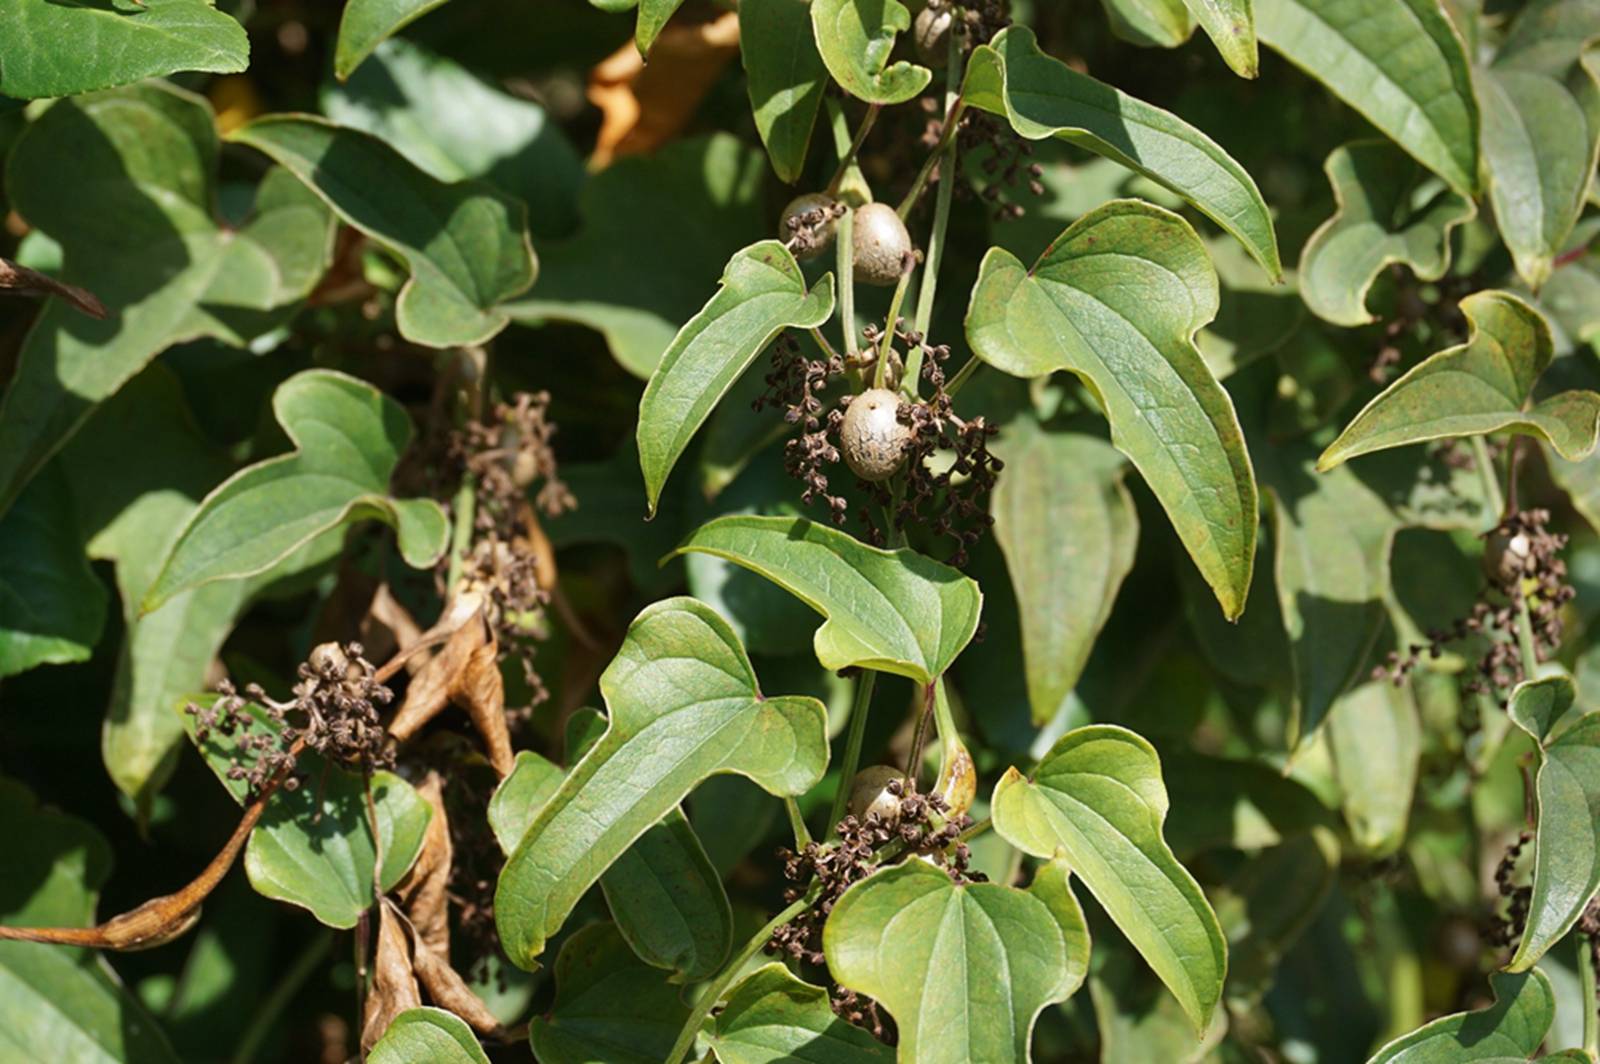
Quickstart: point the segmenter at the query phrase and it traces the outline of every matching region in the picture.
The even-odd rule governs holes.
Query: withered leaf
[[[0,256],[0,291],[31,296],[58,296],[84,314],[99,319],[106,319],[110,312],[94,294],[83,288],[59,281],[47,275],[20,265]]]
[[[413,970],[411,950],[406,931],[392,904],[385,899],[379,907],[380,919],[372,986],[366,998],[363,1013],[361,1044],[365,1053],[382,1037],[395,1017],[407,1010],[421,1006],[421,997]]]
[[[514,762],[504,710],[504,689],[498,663],[498,642],[480,610],[453,632],[442,651],[429,660],[410,682],[405,699],[389,728],[396,741],[405,742],[452,701],[466,709],[483,739],[490,762],[502,778],[510,773]]]
[[[485,1004],[450,964],[446,955],[435,952],[419,941],[414,960],[415,972],[433,1003],[456,1014],[479,1033],[487,1035],[499,1033],[502,1026]]]
[[[438,772],[432,770],[415,790],[433,810],[418,859],[396,889],[419,941],[419,950],[436,952],[446,958],[449,953],[448,895],[447,890],[453,862],[453,850],[442,792],[443,780]]]

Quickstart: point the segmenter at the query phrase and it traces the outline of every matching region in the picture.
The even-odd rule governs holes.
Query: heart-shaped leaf
[[[1014,376],[1035,377],[1064,368],[1088,383],[1110,423],[1113,444],[1131,459],[1168,513],[1179,536],[1229,618],[1237,617],[1245,603],[1254,561],[1258,510],[1255,479],[1231,399],[1209,370],[1194,343],[1194,333],[1215,316],[1218,303],[1217,277],[1194,230],[1177,215],[1138,201],[1122,199],[1093,210],[1063,232],[1030,271],[1005,249],[993,248],[985,255],[966,318],[966,335],[977,357]]]
[[[784,588],[828,619],[814,634],[813,645],[818,661],[829,671],[858,666],[905,676],[926,685],[942,674],[975,634],[983,599],[976,583],[956,570],[908,549],[889,551],[867,546],[841,531],[805,519],[776,516],[729,515],[704,524],[679,546],[675,554],[701,552],[725,559],[760,574]]]
[[[292,172],[348,223],[404,259],[411,273],[396,302],[396,321],[401,335],[416,344],[444,347],[483,343],[501,331],[511,319],[501,304],[528,289],[536,276],[536,262],[527,229],[527,211],[523,203],[479,181],[444,184],[417,168],[387,143],[365,132],[343,128],[316,116],[286,114],[263,117],[231,133],[229,139],[258,149]]]
[[[594,1064],[601,1061],[623,1064],[652,1064],[665,1059],[690,1010],[679,998],[679,988],[667,982],[663,973],[638,961],[613,925],[601,922],[580,928],[564,944],[555,965],[556,997],[549,1014],[535,1017],[531,1024],[531,1045],[540,1064]]]
[[[1494,1064],[1531,1059],[1538,1052],[1554,1018],[1555,997],[1548,978],[1536,969],[1522,974],[1495,973],[1489,977],[1496,1003],[1485,1009],[1446,1015],[1390,1042],[1370,1058],[1368,1064]]]
[[[1060,861],[1042,866],[1030,891],[989,883],[956,885],[942,869],[921,860],[911,860],[877,872],[847,890],[828,916],[823,938],[829,972],[839,984],[873,997],[894,1016],[899,1034],[898,1060],[930,1064],[982,1061],[1027,1061],[1034,1021],[1046,1005],[1067,999],[1086,975],[1089,941],[1081,911],[1067,884],[1068,871]]]
[[[54,469],[35,480],[0,521],[0,678],[20,673],[42,664],[63,664],[87,660],[104,624],[107,601],[106,589],[93,572],[79,547],[81,540],[66,481]]]
[[[1520,683],[1511,696],[1508,709],[1512,719],[1540,744],[1536,786],[1537,811],[1532,891],[1523,935],[1508,967],[1512,972],[1529,970],[1574,924],[1600,888],[1600,714],[1587,714],[1552,736],[1552,730],[1576,701],[1577,693],[1572,680],[1563,674]]]
[[[801,175],[816,118],[827,82],[827,71],[812,33],[810,5],[804,0],[747,0],[739,5],[740,47],[756,127],[779,179],[792,185]]]
[[[780,963],[771,963],[757,969],[734,988],[716,1019],[710,1040],[716,1060],[724,1064],[786,1064],[809,1061],[825,1064],[887,1064],[895,1059],[895,1051],[874,1039],[868,1032],[839,1018],[831,1008],[827,991],[797,979]]]
[[[1437,0],[1254,0],[1258,38],[1319,81],[1460,193],[1478,190],[1478,110],[1464,46]]]
[[[1256,78],[1259,67],[1258,49],[1254,21],[1253,0],[1185,0],[1187,6],[1213,43],[1224,60],[1235,73],[1246,78]]]
[[[1005,462],[1005,473],[996,488],[991,508],[996,539],[1004,553],[1018,604],[1029,697],[1034,723],[1049,721],[1078,681],[1095,640],[1110,614],[1122,582],[1132,567],[1138,540],[1138,521],[1132,498],[1123,482],[1126,462],[1114,448],[1090,435],[1045,432],[1031,419],[1018,418],[1009,423],[996,451]]]
[[[1136,99],[1073,69],[1041,51],[1031,28],[1015,24],[972,53],[962,91],[966,104],[1006,118],[1017,133],[1030,140],[1055,137],[1114,160],[1176,192],[1237,239],[1273,278],[1282,273],[1272,222],[1264,200],[1249,174],[1211,139],[1170,113]]]
[[[856,97],[873,104],[888,105],[902,103],[918,95],[931,82],[931,70],[905,61],[890,61],[898,34],[911,28],[911,11],[898,0],[812,0],[809,9],[818,52],[828,71],[839,85]]]
[[[250,43],[242,26],[207,0],[145,0],[141,3],[66,4],[43,0],[18,0],[8,7],[5,33],[0,35],[0,95],[22,99],[71,95],[114,87],[181,71],[236,72],[247,69]]]
[[[530,967],[582,895],[634,842],[678,805],[699,782],[716,773],[741,773],[775,795],[801,794],[819,780],[828,757],[825,709],[814,698],[762,696],[746,654],[726,622],[701,602],[676,597],[651,605],[634,620],[618,653],[599,681],[611,717],[605,735],[581,758],[534,819],[500,875],[495,904],[496,921],[506,953],[521,967]]]
[[[410,422],[400,404],[365,382],[328,370],[307,370],[289,379],[274,392],[273,411],[296,450],[243,469],[211,492],[188,521],[143,600],[143,612],[151,612],[174,595],[219,580],[249,576],[264,572],[325,532],[355,520],[378,519],[394,527],[401,554],[412,567],[429,568],[443,552],[450,530],[440,505],[428,499],[397,500],[388,495],[388,481],[411,436]]]
[[[391,1021],[383,1036],[372,1048],[367,1057],[368,1064],[412,1064],[426,1060],[432,1064],[489,1064],[489,1060],[468,1025],[454,1013],[439,1008],[419,1007],[402,1012]]]
[[[1398,687],[1384,677],[1358,686],[1341,697],[1326,719],[1327,733],[1340,793],[1340,805],[1356,846],[1373,860],[1391,855],[1404,843],[1419,770],[1422,742],[1421,728],[1411,686]]]
[[[1419,280],[1436,281],[1450,265],[1450,231],[1476,214],[1472,201],[1458,192],[1443,188],[1420,206],[1412,205],[1416,187],[1427,172],[1389,141],[1355,141],[1333,150],[1324,166],[1338,210],[1312,234],[1302,253],[1299,266],[1299,288],[1307,306],[1320,317],[1337,325],[1356,326],[1375,320],[1365,307],[1368,292],[1380,272],[1391,263],[1405,263]]]
[[[1533,386],[1550,362],[1553,353],[1549,327],[1537,310],[1512,293],[1491,290],[1474,293],[1461,301],[1460,308],[1472,329],[1466,343],[1437,352],[1402,376],[1366,405],[1318,459],[1318,470],[1328,470],[1353,457],[1388,448],[1439,439],[1506,431],[1542,438],[1566,459],[1583,458],[1593,450],[1600,427],[1600,394],[1587,391],[1564,391],[1527,408]]]
[[[812,328],[831,318],[834,302],[832,273],[826,274],[808,291],[798,263],[781,243],[770,239],[743,249],[728,262],[716,293],[702,310],[682,327],[653,371],[640,403],[637,439],[649,510],[653,516],[666,478],[699,427],[762,350],[785,328]]]
[[[1497,63],[1479,71],[1478,91],[1482,106],[1482,149],[1496,224],[1525,283],[1537,290],[1550,278],[1554,259],[1561,251],[1581,214],[1600,151],[1600,45],[1585,49],[1568,69],[1554,76],[1541,70]],[[1534,21],[1535,8],[1528,8],[1520,20]]]
[[[331,254],[334,217],[287,173],[272,170],[257,188],[254,215],[240,226],[225,226],[214,216],[218,147],[211,108],[201,98],[157,82],[52,105],[18,137],[9,157],[5,187],[14,207],[63,248],[62,279],[93,291],[112,312],[104,321],[90,318],[56,300],[49,301],[30,330],[0,410],[0,512],[102,401],[172,344],[208,336],[239,347],[282,325],[321,276]]]
[[[348,79],[358,66],[374,52],[380,44],[414,20],[442,5],[447,0],[348,0],[341,17],[334,60],[335,75],[342,81]]]
[[[718,875],[693,828],[676,807],[650,828],[600,876],[600,885],[619,931],[638,957],[650,965],[680,973],[675,981],[697,981],[716,973],[732,948],[733,926],[729,902]],[[566,773],[531,750],[519,752],[513,772],[500,784],[490,802],[489,820],[502,850],[509,858],[533,821],[559,787]],[[603,732],[604,720],[595,713]]]
[[[1138,734],[1113,725],[1094,725],[1069,731],[1044,755],[1031,781],[1011,767],[995,787],[990,809],[996,832],[1023,851],[1043,858],[1059,853],[1178,1000],[1198,1032],[1204,1031],[1220,998],[1227,967],[1227,946],[1217,919],[1195,880],[1174,856],[1161,834],[1169,803],[1155,749]]]

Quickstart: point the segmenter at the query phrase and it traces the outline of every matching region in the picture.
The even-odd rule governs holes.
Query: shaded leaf
[[[717,1017],[710,1040],[715,1057],[722,1064],[856,1064],[894,1061],[895,1051],[875,1040],[866,1030],[846,1022],[833,1013],[826,990],[795,978],[781,963],[763,965],[735,986]]]
[[[18,367],[0,407],[0,511],[10,504],[23,485],[105,400],[163,350],[178,342],[209,336],[240,347],[283,324],[318,280],[332,253],[333,217],[288,174],[272,170],[257,188],[253,217],[236,228],[221,225],[215,215],[218,146],[211,111],[202,99],[161,83],[150,83],[53,105],[19,137],[10,154],[5,186],[15,208],[63,248],[62,280],[94,291],[112,313],[105,321],[88,318],[56,300],[46,304],[24,342]]]
[[[1001,446],[994,448],[1006,463],[991,505],[996,539],[1003,550],[1018,604],[1032,718],[1036,724],[1049,720],[1077,683],[1098,634],[1109,617],[1121,583],[1131,568],[1138,539],[1138,520],[1131,495],[1123,483],[1124,459],[1115,449],[1091,435],[1043,432],[1031,419],[1016,419],[1007,425]]]
[[[143,3],[66,4],[45,0],[19,0],[8,8],[6,32],[0,36],[0,95],[23,99],[74,95],[189,70],[222,73],[244,71],[249,61],[249,41],[242,26],[207,0],[147,0]]]
[[[635,37],[635,43],[639,52],[647,57],[666,24],[684,0],[639,0]]]
[[[340,22],[334,60],[335,75],[341,80],[349,78],[359,65],[385,40],[411,22],[443,4],[447,0],[347,0]]]
[[[833,314],[833,274],[827,274],[808,291],[799,266],[780,242],[770,239],[743,249],[729,261],[715,293],[705,307],[682,327],[655,367],[640,403],[637,440],[650,514],[654,513],[667,476],[697,430],[761,351],[785,328],[808,328],[823,325]]]
[[[0,521],[0,678],[20,673],[42,664],[63,664],[88,660],[104,623],[108,594],[82,554],[75,514],[64,477],[55,470],[35,479]]]
[[[712,774],[732,772],[747,776],[773,794],[802,794],[819,780],[827,759],[826,712],[814,698],[761,696],[748,659],[726,622],[693,599],[676,598],[651,605],[634,620],[618,654],[599,681],[611,717],[605,734],[574,767],[534,819],[500,875],[495,904],[496,921],[506,953],[520,966],[529,968],[586,890],[649,828],[672,810],[695,785]]]
[[[388,481],[411,436],[410,422],[400,404],[365,382],[328,370],[307,370],[289,379],[274,392],[273,411],[296,450],[242,469],[210,493],[184,527],[141,604],[147,614],[178,593],[215,581],[261,574],[325,532],[357,519],[379,519],[394,527],[401,554],[412,567],[427,568],[442,554],[450,530],[440,505],[428,499],[397,500],[388,495]]]
[[[1103,957],[1103,963],[1089,979],[1089,988],[1104,1061],[1160,1061],[1164,1064],[1201,1064],[1211,1056],[1228,1031],[1227,1010],[1219,1005],[1203,1033],[1197,1038],[1193,1024],[1172,996],[1164,992],[1159,980],[1142,967],[1131,950],[1108,943],[1103,954],[1097,953],[1097,962]]]
[[[898,34],[911,28],[911,11],[898,0],[811,0],[810,13],[817,49],[830,75],[847,92],[872,104],[889,105],[906,102],[922,92],[932,78],[931,70],[902,60],[890,61]]]
[[[1155,749],[1137,734],[1113,725],[1094,725],[1069,731],[1044,756],[1030,781],[1011,767],[996,786],[990,807],[996,831],[1009,842],[1034,856],[1049,857],[1059,853],[1178,1000],[1198,1032],[1204,1031],[1220,998],[1227,965],[1227,949],[1218,921],[1195,880],[1176,859],[1161,834],[1169,803]]]
[[[1321,910],[1339,877],[1340,846],[1332,829],[1316,828],[1254,855],[1211,895],[1221,924],[1229,941],[1229,998],[1257,1001],[1274,987],[1284,955],[1294,946]]]
[[[1191,10],[1183,0],[1102,0],[1113,35],[1137,45],[1173,48],[1185,43],[1192,35],[1195,23]]]
[[[372,1049],[367,1058],[369,1064],[412,1064],[419,1061],[427,1061],[431,1064],[489,1064],[488,1058],[466,1024],[454,1014],[443,1009],[420,1007],[403,1012],[390,1023],[384,1036]]]
[[[1072,68],[1040,51],[1031,28],[1015,24],[972,53],[962,91],[966,104],[1006,118],[1018,134],[1032,141],[1053,136],[1119,162],[1180,195],[1240,241],[1272,278],[1282,273],[1272,222],[1263,198],[1247,172],[1207,136],[1170,113],[1129,96]]]
[[[1383,449],[1432,440],[1505,431],[1542,438],[1569,460],[1583,457],[1593,450],[1600,427],[1600,394],[1586,391],[1564,391],[1527,408],[1533,386],[1552,358],[1551,334],[1541,314],[1518,297],[1504,291],[1481,291],[1462,299],[1460,308],[1472,328],[1467,342],[1433,354],[1394,382],[1367,404],[1318,459],[1318,470],[1328,470],[1353,457]]]
[[[739,5],[740,46],[749,94],[757,129],[776,173],[782,181],[792,184],[801,176],[814,125],[827,82],[827,71],[817,48],[811,26],[810,5],[804,0],[747,0]]]
[[[402,336],[415,343],[437,347],[483,343],[501,331],[510,319],[501,304],[529,288],[536,276],[536,262],[527,231],[527,207],[482,182],[442,183],[414,166],[386,142],[362,131],[340,127],[315,116],[286,114],[265,116],[229,134],[230,141],[254,147],[296,175],[345,221],[405,260],[411,274],[396,302],[396,322]],[[381,187],[383,196],[370,194]]]
[[[926,685],[942,674],[975,634],[983,599],[976,583],[956,570],[908,549],[889,551],[864,545],[844,532],[800,518],[732,515],[710,521],[691,534],[674,553],[702,552],[731,561],[777,583],[828,619],[813,635],[813,648],[822,667],[833,671],[856,665],[902,675]]]
[[[1441,278],[1451,262],[1450,232],[1477,213],[1470,199],[1445,188],[1418,205],[1415,194],[1423,169],[1390,141],[1354,141],[1332,151],[1324,165],[1337,205],[1336,212],[1313,233],[1302,253],[1299,266],[1299,288],[1307,306],[1320,317],[1337,325],[1356,326],[1376,320],[1366,307],[1366,296],[1379,273],[1391,263],[1405,263],[1420,280],[1431,281]]]
[[[1329,89],[1460,193],[1478,191],[1478,113],[1465,48],[1437,0],[1255,0],[1256,28],[1259,38]]]
[[[1370,858],[1382,858],[1396,852],[1405,841],[1413,797],[1417,783],[1422,743],[1421,728],[1410,685],[1398,687],[1384,678],[1359,685],[1341,697],[1327,717],[1326,728],[1336,776],[1340,788],[1343,813],[1357,847]]]
[[[566,941],[555,964],[556,1000],[547,1015],[534,1017],[531,1026],[532,1049],[541,1064],[656,1064],[665,1059],[690,1011],[661,972],[638,962],[613,925],[601,923],[580,928]]]
[[[1537,1053],[1553,1019],[1554,998],[1548,978],[1537,969],[1523,974],[1494,973],[1489,977],[1496,1003],[1487,1009],[1446,1015],[1384,1045],[1367,1064],[1462,1064],[1528,1060]]]
[[[977,357],[1014,376],[1034,377],[1065,368],[1090,386],[1111,426],[1112,442],[1133,461],[1173,521],[1174,527],[1230,619],[1243,609],[1254,563],[1257,501],[1255,480],[1232,401],[1202,360],[1192,336],[1217,313],[1217,278],[1193,229],[1177,215],[1137,201],[1125,200],[1103,205],[1068,228],[1029,271],[1010,253],[994,247],[985,255],[966,318],[966,335]]]

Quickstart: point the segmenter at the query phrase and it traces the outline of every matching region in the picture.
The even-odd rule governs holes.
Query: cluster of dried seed
[[[821,395],[845,372],[844,359],[836,354],[820,359],[806,358],[795,339],[782,333],[772,347],[772,368],[765,378],[767,389],[753,404],[757,412],[770,408],[782,408],[785,422],[800,427],[800,433],[785,443],[785,471],[803,485],[802,501],[808,505],[820,499],[827,508],[834,525],[844,524],[849,504],[842,496],[832,493],[826,467],[842,461],[838,447],[842,411],[828,409]]]
[[[1507,910],[1505,916],[1496,918],[1488,936],[1492,944],[1509,948],[1519,939],[1525,929],[1531,901],[1531,887],[1514,885],[1516,865],[1525,847],[1533,838],[1532,832],[1524,830],[1508,848],[1497,866],[1494,878],[1499,895],[1507,900]]]
[[[949,814],[948,806],[938,794],[921,794],[901,780],[892,780],[886,789],[898,799],[898,812],[886,817],[877,812],[846,816],[837,826],[839,841],[827,844],[809,843],[798,853],[783,847],[778,852],[786,879],[794,885],[785,890],[785,901],[791,904],[800,898],[814,878],[822,887],[816,902],[774,932],[765,949],[821,968],[827,963],[821,948],[823,927],[838,900],[850,886],[875,871],[879,852],[892,843],[901,846],[906,856],[928,856],[958,883],[983,882],[983,874],[969,870],[970,850],[958,838],[972,823],[965,814]],[[830,999],[837,1015],[870,1031],[881,1040],[893,1038],[873,1000],[830,983]]]
[[[214,731],[229,736],[239,735],[237,751],[252,758],[247,766],[237,755],[230,759],[229,779],[247,781],[253,794],[262,791],[271,780],[294,770],[296,758],[294,749],[299,743],[333,763],[365,773],[394,766],[394,745],[381,720],[381,708],[393,699],[392,691],[376,679],[376,668],[364,658],[360,644],[323,643],[296,670],[299,678],[290,701],[273,700],[257,683],[245,686],[242,695],[226,680],[216,686],[220,696],[209,708],[190,703],[185,711],[197,720],[196,735],[202,742]],[[279,730],[250,734],[257,723],[247,708],[250,702],[259,705]],[[297,783],[292,776],[284,780],[285,789],[293,790]]]
[[[785,245],[797,259],[804,261],[819,254],[833,242],[835,224],[848,211],[848,207],[842,202],[818,196],[815,203],[787,216],[783,221]]]
[[[1567,567],[1559,555],[1568,537],[1547,530],[1551,515],[1546,509],[1532,509],[1511,514],[1485,536],[1485,589],[1466,616],[1458,618],[1448,629],[1430,629],[1426,644],[1411,644],[1404,653],[1392,650],[1384,663],[1373,670],[1372,676],[1401,685],[1424,656],[1437,660],[1448,645],[1477,635],[1489,641],[1465,690],[1494,696],[1503,707],[1511,689],[1526,677],[1518,640],[1518,615],[1525,600],[1532,625],[1537,660],[1548,661],[1559,647],[1564,630],[1559,610],[1577,593],[1567,582]]]

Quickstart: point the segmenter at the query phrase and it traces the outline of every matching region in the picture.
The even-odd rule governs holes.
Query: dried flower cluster
[[[274,700],[257,684],[246,685],[242,695],[226,679],[216,686],[220,696],[209,708],[190,703],[185,711],[197,720],[196,735],[202,742],[213,732],[239,737],[227,774],[230,779],[247,781],[253,794],[261,792],[272,779],[292,772],[296,762],[295,746],[300,743],[336,764],[366,773],[394,766],[393,742],[382,724],[380,708],[392,700],[392,691],[376,679],[376,668],[364,658],[360,644],[323,643],[313,649],[307,661],[297,668],[299,680],[289,701]],[[259,733],[251,733],[260,722],[248,711],[251,702],[261,707],[269,720],[279,726],[275,733],[264,725]],[[285,789],[294,790],[298,783],[291,774],[283,782]],[[250,756],[247,766],[237,754]]]
[[[785,471],[803,485],[802,501],[808,505],[819,499],[827,506],[833,524],[843,525],[849,507],[846,499],[831,492],[826,467],[842,461],[838,446],[842,411],[827,409],[821,395],[846,371],[842,356],[832,355],[819,359],[807,358],[794,338],[782,333],[772,346],[772,369],[766,376],[766,390],[753,403],[755,411],[781,407],[785,422],[801,427],[799,434],[785,443]]]
[[[951,814],[940,795],[918,793],[912,783],[908,794],[905,780],[892,780],[886,788],[898,801],[898,811],[887,818],[874,811],[860,817],[849,815],[838,824],[839,841],[830,844],[808,843],[800,853],[779,848],[785,878],[795,885],[785,889],[785,903],[794,904],[814,878],[822,885],[818,899],[807,909],[776,930],[765,948],[770,953],[782,953],[814,966],[826,966],[821,948],[823,927],[838,900],[851,885],[871,874],[878,866],[879,852],[891,844],[898,844],[907,857],[928,856],[958,883],[983,882],[984,875],[969,870],[970,849],[958,838],[972,823],[964,813]],[[836,1013],[849,1022],[869,1030],[878,1038],[893,1040],[874,1001],[859,994],[830,984],[830,998]]]
[[[1487,534],[1484,561],[1486,587],[1470,611],[1447,629],[1430,629],[1427,644],[1413,644],[1403,653],[1394,650],[1373,672],[1373,679],[1387,678],[1399,687],[1423,657],[1439,658],[1448,645],[1478,635],[1489,641],[1465,690],[1494,696],[1503,708],[1511,689],[1526,677],[1518,640],[1519,613],[1525,601],[1531,623],[1536,660],[1550,660],[1559,646],[1564,631],[1559,611],[1577,593],[1567,582],[1567,568],[1559,555],[1567,542],[1567,536],[1546,530],[1551,517],[1548,510],[1534,509],[1512,513]]]
[[[821,252],[833,240],[833,226],[849,209],[843,202],[835,201],[825,204],[820,203],[785,219],[787,231],[785,245],[797,259],[804,260]]]
[[[1509,948],[1518,940],[1525,929],[1531,903],[1531,888],[1527,886],[1516,886],[1513,882],[1516,866],[1523,850],[1533,837],[1532,831],[1524,830],[1508,848],[1496,867],[1495,881],[1499,895],[1507,900],[1507,910],[1505,916],[1496,918],[1489,934],[1490,943]]]

